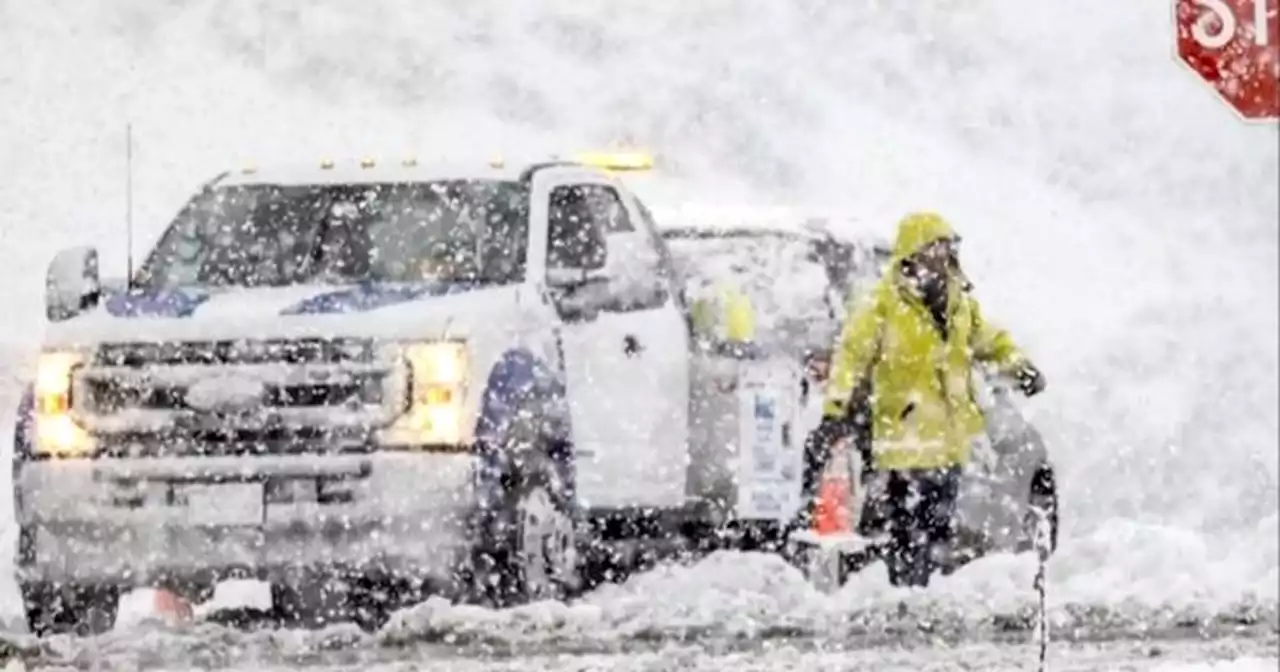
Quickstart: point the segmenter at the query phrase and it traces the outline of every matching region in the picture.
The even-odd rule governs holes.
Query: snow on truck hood
[[[45,347],[70,347],[122,341],[166,341],[333,336],[397,339],[429,339],[467,336],[479,323],[489,329],[511,321],[520,302],[518,286],[483,286],[455,283],[418,283],[408,284],[305,285],[278,288],[220,289],[187,288],[110,294],[90,312],[67,321],[48,325]]]

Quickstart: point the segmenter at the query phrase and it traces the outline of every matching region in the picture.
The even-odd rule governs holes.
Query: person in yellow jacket
[[[806,494],[809,498],[834,441],[851,439],[877,472],[887,472],[885,511],[891,532],[886,560],[894,585],[927,585],[934,568],[934,549],[950,542],[961,469],[970,462],[973,443],[985,432],[984,418],[973,393],[973,366],[978,361],[994,364],[1001,373],[1016,378],[1027,396],[1043,391],[1045,379],[1005,332],[986,321],[958,264],[958,235],[942,216],[929,212],[908,214],[899,223],[890,267],[844,325],[834,349],[832,367],[825,394],[823,420],[806,445]]]

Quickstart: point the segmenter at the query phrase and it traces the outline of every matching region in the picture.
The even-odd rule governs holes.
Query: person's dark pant
[[[927,586],[932,574],[938,567],[934,554],[952,541],[961,470],[956,467],[947,469],[891,471],[887,473],[885,511],[889,528],[889,547],[885,556],[891,583],[896,586]]]

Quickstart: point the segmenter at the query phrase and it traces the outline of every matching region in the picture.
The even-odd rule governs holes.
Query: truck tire
[[[22,582],[20,586],[24,612],[29,632],[38,637],[65,633],[83,636],[99,634],[110,630],[114,625],[119,604],[120,592],[117,586],[89,584],[63,584],[40,582]]]
[[[482,490],[480,500],[485,503],[474,520],[476,544],[472,552],[471,581],[476,598],[496,609],[541,600],[562,600],[572,595],[582,585],[578,537],[579,521],[575,511],[568,460],[571,452],[562,446],[558,451],[541,442],[529,449],[506,452],[500,459],[502,477],[478,479]]]

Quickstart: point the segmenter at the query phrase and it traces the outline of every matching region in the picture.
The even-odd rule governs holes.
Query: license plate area
[[[260,482],[241,482],[237,483],[191,483],[174,485],[174,504],[185,510],[188,522],[195,526],[224,527],[259,527],[265,523],[265,511],[264,484]]]

